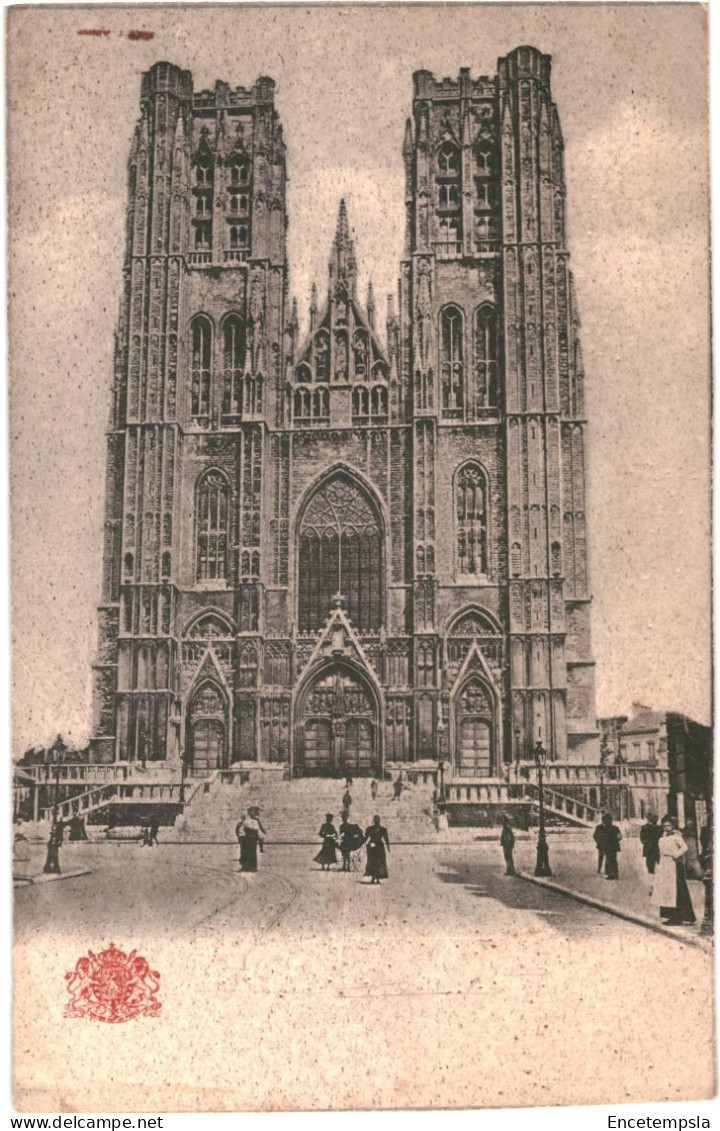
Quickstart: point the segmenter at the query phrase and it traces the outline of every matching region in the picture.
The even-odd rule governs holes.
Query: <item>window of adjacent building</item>
[[[195,229],[195,246],[196,250],[210,249],[212,241],[212,226],[211,221],[204,221],[196,224]]]
[[[198,581],[217,580],[225,579],[227,575],[227,555],[229,528],[229,488],[225,477],[218,471],[212,470],[205,473],[198,482],[196,499],[197,561],[196,574]]]
[[[223,369],[224,373],[223,394],[223,414],[228,415],[239,415],[242,410],[242,387],[245,362],[245,331],[243,322],[237,315],[231,314],[224,320],[222,329],[223,339]]]
[[[487,549],[487,484],[485,474],[480,465],[469,463],[459,469],[455,482],[455,497],[457,540],[457,570],[460,575],[484,575],[488,572]]]
[[[654,741],[647,741],[647,754],[648,760],[655,760],[656,756],[656,745]]]
[[[299,626],[301,631],[314,631],[325,623],[336,598],[341,596],[352,624],[360,630],[380,628],[383,620],[382,603],[382,534],[378,513],[368,493],[350,477],[338,473],[317,488],[304,511],[299,528],[298,576]]]
[[[212,349],[212,332],[210,323],[207,319],[200,317],[194,320],[191,327],[191,415],[195,418],[208,416],[210,411],[211,363]]]
[[[450,416],[462,415],[464,400],[464,321],[462,312],[455,305],[444,309],[441,315],[440,337],[441,345],[442,400],[443,415]]]

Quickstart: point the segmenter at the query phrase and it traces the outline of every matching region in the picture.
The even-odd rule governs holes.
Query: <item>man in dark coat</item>
[[[620,850],[620,843],[622,836],[620,829],[613,823],[611,814],[607,812],[602,815],[601,823],[594,830],[594,838],[598,851],[599,862],[603,857],[605,861],[605,872],[607,880],[617,880],[619,876],[618,871],[617,856]]]
[[[659,846],[659,841],[664,832],[658,821],[658,815],[648,812],[646,824],[640,829],[640,837],[645,861],[648,873],[653,874],[660,857]]]
[[[504,856],[506,867],[505,875],[514,876],[517,874],[514,866],[513,853],[515,838],[508,814],[504,814],[502,818],[502,827],[500,841]]]

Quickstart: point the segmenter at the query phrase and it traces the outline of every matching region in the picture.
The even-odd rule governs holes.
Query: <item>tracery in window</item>
[[[194,419],[205,418],[209,415],[210,408],[211,365],[212,349],[212,328],[209,321],[203,317],[196,317],[191,324],[191,414]]]
[[[382,537],[379,517],[369,494],[348,476],[338,473],[319,487],[306,507],[300,524],[298,566],[299,596],[299,626],[302,632],[317,629],[325,623],[338,593],[342,596],[349,617],[355,627],[361,629],[379,628],[382,623]]]
[[[486,575],[488,570],[487,553],[487,484],[485,474],[478,464],[467,463],[456,473],[455,488],[457,543],[457,570],[459,575]]]
[[[196,491],[196,526],[197,538],[196,575],[198,581],[221,580],[227,578],[227,556],[229,529],[229,487],[224,475],[216,470],[209,470],[199,478]]]
[[[445,142],[440,148],[438,155],[438,174],[443,177],[459,177],[460,173],[460,153],[457,147],[450,142]]]
[[[446,307],[441,316],[441,352],[442,398],[443,415],[447,417],[459,417],[463,416],[464,394],[464,322],[462,312],[455,306]]]

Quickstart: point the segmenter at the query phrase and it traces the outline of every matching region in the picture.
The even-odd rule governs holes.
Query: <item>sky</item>
[[[9,289],[13,752],[47,741],[59,731],[80,745],[91,732],[91,666],[96,648],[104,499],[105,435],[110,403],[113,338],[121,290],[127,157],[139,106],[140,75],[161,59],[192,70],[196,91],[222,81],[249,88],[261,73],[273,76],[287,147],[290,281],[305,325],[312,280],[323,295],[339,198],[345,196],[356,243],[361,295],[372,277],[381,326],[386,294],[395,292],[403,235],[402,131],[411,106],[413,71],[420,68],[455,77],[463,66],[491,76],[499,56],[526,42],[553,56],[553,90],[565,137],[568,238],[582,324],[588,419],[588,503],[598,715],[628,714],[634,701],[710,722],[710,463],[706,12],[700,5],[464,5],[364,6],[10,8],[8,16]],[[109,30],[107,37],[78,36],[88,26]],[[129,38],[135,30],[153,31],[153,39]]]

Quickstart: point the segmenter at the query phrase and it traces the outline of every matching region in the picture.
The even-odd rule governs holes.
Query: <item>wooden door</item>
[[[322,774],[330,772],[332,757],[332,733],[330,721],[320,719],[311,719],[306,722],[304,728],[303,757],[302,772],[312,775]]]
[[[373,730],[371,722],[365,719],[349,719],[345,726],[343,761],[345,771],[355,776],[372,776],[376,771],[376,763],[374,753]]]
[[[491,769],[491,729],[487,720],[477,717],[464,717],[460,720],[458,762],[458,769],[460,777],[489,777]]]
[[[225,730],[223,723],[215,719],[201,719],[194,723],[192,733],[192,765],[195,772],[205,772],[222,767],[223,763],[223,757]]]

